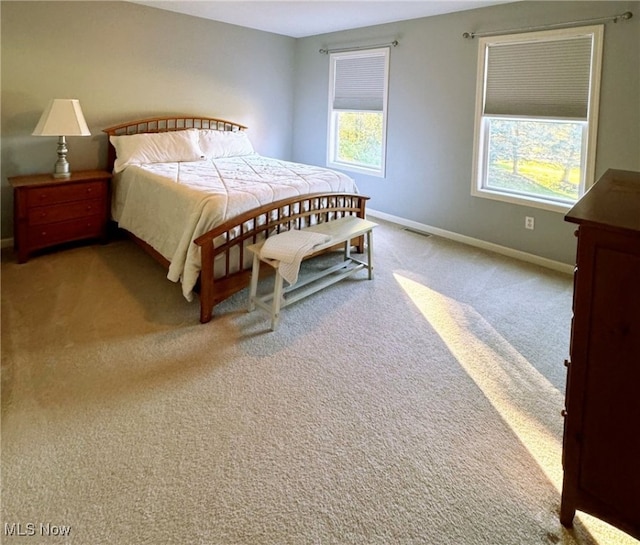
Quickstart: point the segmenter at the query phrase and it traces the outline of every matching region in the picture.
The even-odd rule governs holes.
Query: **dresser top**
[[[566,221],[581,224],[585,223],[613,228],[640,232],[640,172],[609,169],[569,211],[565,217]]]

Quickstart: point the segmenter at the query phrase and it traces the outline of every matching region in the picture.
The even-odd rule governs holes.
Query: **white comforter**
[[[200,248],[191,242],[197,237],[229,219],[251,209],[285,198],[317,192],[358,192],[354,181],[342,173],[324,168],[273,159],[255,155],[178,163],[157,163],[140,166],[129,166],[113,179],[112,218],[122,227],[148,243],[171,263],[167,277],[174,282],[181,281],[183,294],[189,300],[193,300],[193,290],[200,271]]]

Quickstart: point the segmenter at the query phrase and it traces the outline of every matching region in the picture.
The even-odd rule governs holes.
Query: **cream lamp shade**
[[[67,150],[65,136],[87,136],[91,135],[83,115],[78,99],[52,99],[43,113],[32,135],[39,136],[58,136],[58,160],[55,165],[54,178],[67,178],[71,175],[69,164],[66,159]]]

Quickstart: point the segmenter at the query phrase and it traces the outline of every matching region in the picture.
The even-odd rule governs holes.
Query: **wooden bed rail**
[[[211,320],[214,306],[223,300],[247,286],[251,271],[246,268],[245,259],[248,253],[246,246],[253,244],[273,234],[293,229],[298,229],[352,215],[365,219],[366,196],[348,193],[316,193],[281,200],[250,211],[234,218],[195,239],[194,243],[200,247],[201,257],[200,288],[200,322],[205,323]],[[363,241],[361,237],[356,243],[363,252]]]

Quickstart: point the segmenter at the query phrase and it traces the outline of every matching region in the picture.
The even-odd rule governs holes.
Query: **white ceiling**
[[[304,1],[286,0],[277,1],[261,0],[253,1],[233,0],[128,0],[139,4],[283,35],[298,38],[331,32],[448,13],[508,2],[513,0],[396,0],[379,1],[359,0],[346,1],[308,0]]]

